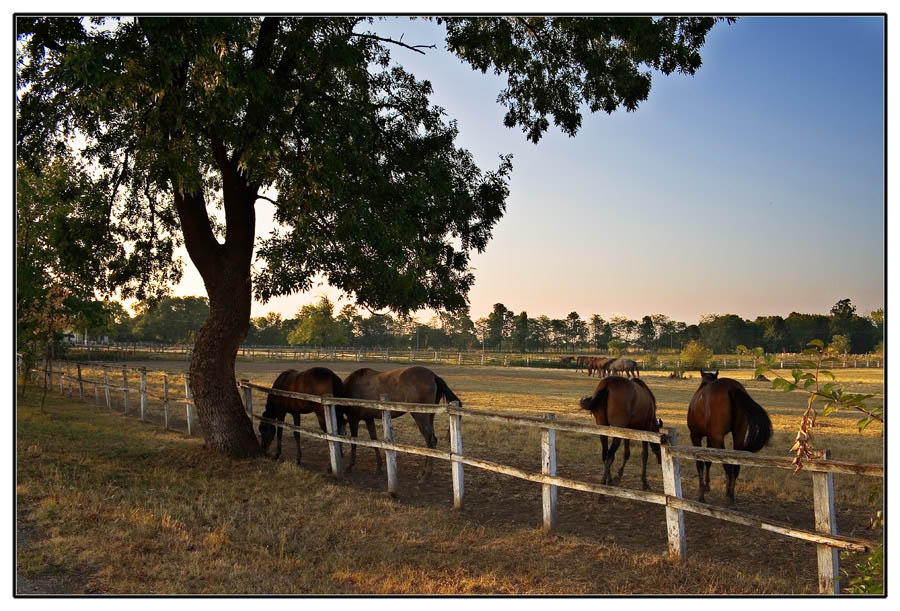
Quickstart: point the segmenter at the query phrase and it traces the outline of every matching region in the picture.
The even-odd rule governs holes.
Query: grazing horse
[[[606,363],[603,369],[613,375],[620,372],[626,374],[627,377],[639,377],[637,364],[634,360],[625,358],[617,358]]]
[[[767,444],[772,434],[772,425],[766,410],[753,400],[740,382],[727,378],[718,379],[718,370],[714,373],[701,371],[701,383],[690,402],[688,410],[687,421],[693,446],[701,446],[702,438],[707,436],[707,448],[725,448],[724,438],[728,432],[732,433],[734,450],[757,452]],[[704,493],[710,489],[709,474],[711,461],[696,461],[700,487],[699,501],[704,501]],[[726,492],[730,504],[734,503],[734,489],[741,465],[723,464],[727,479]]]
[[[654,395],[641,379],[630,379],[619,376],[611,376],[603,379],[598,383],[593,396],[581,398],[580,407],[593,413],[597,425],[658,432],[662,426],[662,421],[656,417],[656,403]],[[601,436],[602,452],[604,467],[603,485],[612,485],[611,467],[621,439],[616,436],[607,451],[607,436]],[[648,454],[648,442],[642,442],[642,470],[641,477],[643,490],[649,490],[646,474],[646,469]],[[625,465],[630,455],[630,440],[626,439],[623,461],[617,475],[616,482],[621,480]],[[661,460],[659,444],[650,444],[659,464]]]
[[[576,356],[576,372],[580,371],[588,365],[589,359],[592,357],[584,356]]]
[[[343,385],[341,379],[329,369],[322,367],[315,367],[302,371],[290,369],[279,374],[272,387],[276,389],[322,396],[326,395],[341,396]],[[269,394],[262,417],[283,422],[287,413],[293,414],[294,425],[299,426],[301,414],[315,412],[322,432],[326,432],[324,406],[315,402]],[[263,453],[266,454],[277,429],[277,444],[274,459],[278,459],[281,453],[283,429],[267,422],[260,422],[259,429]],[[296,461],[299,465],[301,458],[300,435],[296,430],[293,434],[297,445],[297,456]],[[339,431],[342,435],[343,423],[339,417]]]
[[[604,357],[586,357],[589,359],[587,367],[587,372],[589,376],[592,376],[593,372],[597,371],[599,377],[603,377],[600,372],[605,372],[606,365],[614,359]]]
[[[388,401],[414,403],[439,403],[442,397],[448,402],[460,400],[448,387],[444,380],[426,368],[415,366],[382,372],[367,368],[358,369],[350,374],[343,382],[344,397],[377,400],[386,395]],[[382,411],[370,408],[351,406],[343,408],[353,437],[357,437],[359,420],[365,420],[371,439],[377,440],[374,419],[382,419]],[[437,441],[434,431],[434,413],[411,413],[428,447],[436,449]],[[432,473],[432,457],[426,457],[424,469],[419,476],[420,481]],[[356,448],[354,443],[351,450],[351,459],[347,471],[355,464]],[[377,473],[382,471],[382,459],[376,447]],[[407,413],[403,411],[390,411],[393,418]]]

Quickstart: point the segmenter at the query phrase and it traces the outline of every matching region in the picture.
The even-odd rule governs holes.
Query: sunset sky
[[[483,169],[495,169],[498,154],[514,154],[507,210],[485,252],[471,258],[476,281],[469,295],[473,320],[486,315],[497,301],[514,311],[561,318],[568,314],[639,317],[656,312],[693,324],[704,313],[736,313],[746,318],[794,311],[826,313],[837,300],[849,297],[862,315],[884,305],[885,261],[884,228],[884,31],[881,17],[744,17],[733,25],[715,25],[702,51],[703,65],[695,77],[655,74],[649,99],[634,113],[585,114],[582,130],[572,139],[551,128],[538,145],[530,144],[519,130],[503,127],[504,108],[494,101],[505,82],[499,77],[477,73],[444,50],[442,28],[430,22],[393,19],[375,24],[379,32],[413,44],[437,44],[423,56],[395,47],[392,59],[434,86],[433,102],[459,123],[458,146],[469,149]],[[253,317],[275,310],[291,318],[300,306],[326,294],[336,301],[341,293],[325,285],[306,293],[254,304]],[[176,295],[206,295],[200,278],[187,260],[185,279],[174,291]],[[271,230],[272,204],[257,202],[259,237]]]

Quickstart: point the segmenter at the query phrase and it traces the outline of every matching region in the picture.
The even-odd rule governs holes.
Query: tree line
[[[435,350],[443,349],[530,352],[599,351],[617,353],[634,350],[655,352],[680,350],[692,342],[698,342],[716,354],[731,354],[743,347],[760,347],[768,353],[800,352],[811,339],[828,338],[835,352],[859,354],[883,351],[884,312],[882,307],[865,316],[859,316],[849,298],[838,301],[827,315],[792,312],[787,316],[760,316],[752,321],[733,314],[702,316],[698,324],[689,325],[662,314],[644,315],[639,321],[616,315],[606,319],[596,313],[585,319],[574,311],[561,320],[544,315],[533,317],[524,311],[516,313],[497,302],[488,316],[474,320],[467,314],[440,313],[427,322],[384,314],[361,315],[354,304],[346,304],[337,311],[331,300],[323,296],[314,303],[302,306],[293,318],[284,318],[279,312],[252,319],[245,345],[302,345]],[[103,336],[113,341],[146,341],[170,343],[189,343],[208,316],[208,303],[205,297],[166,297],[158,301],[138,301],[133,318],[119,302],[96,302],[93,318],[85,314],[80,319],[88,336]]]

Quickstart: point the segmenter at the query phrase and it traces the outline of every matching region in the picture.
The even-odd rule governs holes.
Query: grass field
[[[34,545],[18,554],[20,575],[39,582],[64,574],[72,592],[441,593],[816,593],[815,546],[690,514],[686,515],[688,563],[680,567],[663,560],[666,544],[664,511],[659,507],[560,489],[559,526],[553,535],[540,534],[540,486],[466,467],[466,509],[452,512],[449,467],[440,460],[430,481],[419,483],[413,478],[421,463],[417,457],[399,456],[401,499],[387,499],[383,476],[375,477],[373,451],[361,447],[357,468],[340,483],[328,477],[325,444],[303,439],[303,467],[294,466],[294,439],[285,435],[283,462],[211,460],[200,441],[52,395],[43,414],[37,406],[38,395],[32,388],[18,406],[18,519]],[[557,418],[589,423],[591,415],[577,408],[577,399],[590,393],[597,380],[567,370],[435,367],[468,407],[533,414],[554,412]],[[812,529],[811,479],[807,473],[744,467],[738,480],[736,510]],[[463,421],[465,453],[537,472],[541,468],[538,431]],[[853,415],[839,414],[820,420],[816,442],[836,459],[881,463],[884,459],[880,424],[858,434]],[[839,533],[878,540],[882,532],[867,530],[869,519],[881,502],[878,480],[837,475],[835,479]],[[763,454],[787,456],[805,403],[802,395],[771,390],[771,383],[750,382],[751,371],[730,371],[770,413],[777,433]],[[561,476],[600,482],[599,441],[588,435],[558,433],[558,471]],[[690,442],[685,422],[687,404],[699,382],[643,375],[656,396],[665,425],[676,428],[681,444]],[[268,385],[287,367],[306,368],[312,363],[237,363],[237,377]],[[879,370],[851,370],[837,375],[853,392],[884,392]],[[183,362],[145,363],[149,370],[168,369],[171,389],[183,395]],[[423,444],[410,417],[395,420],[399,443]],[[621,485],[639,489],[640,451],[633,453]],[[709,503],[724,505],[724,474],[715,464]],[[685,496],[697,498],[694,464],[682,463]],[[653,462],[648,468],[652,490],[662,491],[660,468]],[[446,448],[446,415],[436,419],[440,447]],[[333,362],[332,368],[343,377],[359,365]],[[161,375],[149,375],[150,392],[160,394]],[[160,403],[151,400],[150,418],[159,421]],[[257,414],[265,403],[263,393],[253,394]],[[128,410],[133,414],[138,400],[133,392]],[[306,416],[303,425],[313,427],[316,419]]]

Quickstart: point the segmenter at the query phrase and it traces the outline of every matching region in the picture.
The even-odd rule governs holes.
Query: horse
[[[584,356],[577,356],[575,360],[576,364],[576,372],[578,372],[582,369],[586,367],[588,360],[592,357]]]
[[[427,368],[415,366],[382,372],[367,368],[361,368],[351,373],[343,382],[344,397],[350,398],[379,400],[383,396],[387,396],[388,401],[416,403],[439,403],[442,397],[447,403],[460,400],[449,388],[444,380]],[[357,437],[359,420],[364,420],[372,440],[377,440],[374,419],[382,419],[382,410],[354,406],[342,407],[353,437]],[[436,449],[437,441],[434,431],[434,413],[411,413],[428,447]],[[421,481],[432,473],[432,457],[426,457],[424,468],[417,478]],[[376,472],[380,473],[382,469],[382,460],[377,448],[374,448],[377,462]],[[352,445],[349,472],[355,463],[356,453],[356,444]],[[399,417],[407,412],[391,410],[391,417]]]
[[[616,358],[618,359],[611,360],[604,365],[604,371],[608,371],[611,375],[620,372],[625,373],[629,377],[639,377],[637,364],[634,360],[625,358]]]
[[[714,373],[701,371],[701,382],[689,404],[687,420],[693,446],[701,446],[702,438],[707,436],[707,447],[724,449],[724,437],[731,431],[735,450],[757,452],[769,442],[772,434],[772,424],[766,410],[752,399],[740,382],[729,378],[718,378],[718,370]],[[710,489],[709,476],[711,461],[696,461],[700,487],[699,500],[703,502],[705,492]],[[734,489],[741,465],[723,464],[727,479],[726,490],[729,504],[734,504]]]
[[[343,394],[343,384],[340,378],[329,369],[322,367],[314,367],[303,371],[290,369],[279,374],[272,387],[276,389],[321,396],[328,395],[339,397]],[[299,426],[301,414],[315,413],[322,431],[326,432],[325,412],[323,404],[298,399],[269,394],[262,417],[283,422],[287,413],[293,414],[294,425]],[[268,448],[277,431],[277,440],[276,449],[273,459],[278,459],[281,453],[283,428],[267,422],[260,422],[259,427],[260,438],[263,454],[267,455]],[[297,445],[297,465],[301,463],[300,435],[296,430],[293,434]],[[343,419],[339,417],[339,433],[343,434],[344,424]]]
[[[614,359],[604,357],[588,357],[587,372],[590,377],[594,371],[598,371],[598,377],[603,377],[600,372],[604,371],[604,367]]]
[[[658,432],[664,424],[657,418],[655,397],[647,385],[641,379],[631,379],[619,376],[609,376],[599,382],[592,396],[581,398],[580,407],[591,412],[597,425]],[[607,450],[607,436],[601,436],[602,454],[604,468],[603,485],[612,485],[611,467],[621,439],[616,436]],[[642,468],[641,477],[643,490],[649,490],[646,474],[646,469],[648,454],[648,442],[642,442]],[[621,480],[625,465],[630,457],[630,440],[626,439],[623,461],[617,475],[616,482]],[[650,445],[659,463],[661,464],[660,444],[652,443]]]

